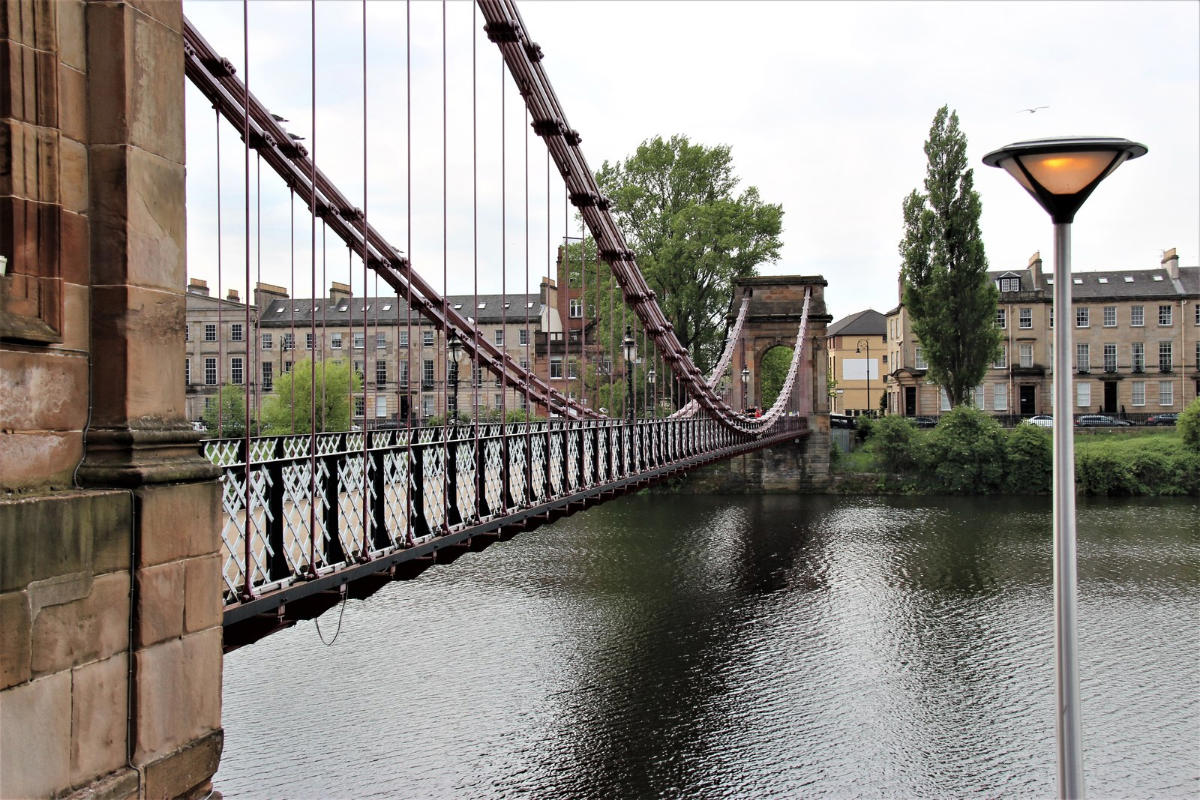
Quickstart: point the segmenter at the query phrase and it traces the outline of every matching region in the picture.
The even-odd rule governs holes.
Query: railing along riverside
[[[763,438],[747,438],[708,418],[626,421],[561,419],[523,423],[468,425],[316,434],[316,457],[309,457],[309,434],[251,438],[248,470],[245,439],[205,440],[203,453],[222,470],[222,563],[227,625],[280,609],[286,603],[317,592],[341,591],[340,587],[370,573],[392,573],[401,562],[435,556],[443,548],[471,548],[473,537],[490,536],[485,542],[548,522],[561,515],[710,462],[793,438],[805,431],[805,417],[791,417]],[[369,520],[364,518],[364,496],[368,496]],[[316,480],[311,481],[310,466],[315,464]]]

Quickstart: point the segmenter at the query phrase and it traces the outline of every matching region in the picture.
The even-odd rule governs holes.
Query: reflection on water
[[[1054,748],[1050,507],[1045,499],[753,497],[711,498],[652,496],[615,501],[346,605],[339,639],[326,649],[310,622],[228,655],[225,670],[225,753],[215,786],[227,797],[963,797],[1041,797],[1054,795]],[[1080,638],[1086,781],[1093,797],[1196,797],[1200,790],[1200,542],[1194,501],[1080,502]],[[336,609],[320,622],[327,639],[337,625]]]

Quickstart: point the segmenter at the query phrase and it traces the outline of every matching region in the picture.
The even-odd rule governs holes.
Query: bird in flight
[[[1021,113],[1026,112],[1032,114],[1036,113],[1038,110],[1050,108],[1046,105],[1042,105],[1034,107],[1017,110],[1019,111],[1015,113]]]

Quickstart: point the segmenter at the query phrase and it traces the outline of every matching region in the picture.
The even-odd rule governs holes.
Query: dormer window
[[[1016,292],[1020,291],[1020,279],[1016,277],[1002,277],[999,282],[1001,292]]]

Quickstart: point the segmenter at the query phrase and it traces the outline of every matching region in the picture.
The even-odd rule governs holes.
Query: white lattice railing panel
[[[365,470],[363,455],[351,453],[341,459],[338,466],[338,493],[337,497],[338,517],[338,535],[341,546],[348,560],[351,560],[364,550],[364,539],[368,550],[372,547],[368,533],[368,517],[366,505],[375,503],[374,490],[369,474],[370,466],[369,459]],[[366,493],[367,504],[364,504],[364,488]]]
[[[532,494],[531,501],[536,502],[543,501],[546,497],[546,483],[545,479],[546,457],[546,438],[544,433],[539,431],[532,436],[531,443],[531,469],[532,475],[531,484]]]
[[[409,541],[410,493],[410,479],[408,454],[406,450],[395,450],[385,454],[383,458],[384,479],[384,520],[389,538],[394,546],[398,546]]]
[[[421,487],[425,518],[430,531],[437,532],[444,530],[446,523],[446,507],[448,500],[445,463],[446,457],[445,447],[438,445],[426,445],[423,450],[423,469]]]
[[[488,439],[485,446],[484,472],[485,500],[490,513],[494,515],[501,513],[503,509],[502,500],[503,464],[501,442],[497,435]]]
[[[520,504],[522,498],[526,498],[525,439],[519,436],[510,436],[508,440],[509,460],[509,467],[508,476],[510,493],[512,498],[517,498]]]
[[[456,502],[459,515],[464,520],[474,520],[477,516],[477,483],[475,451],[475,445],[473,441],[461,441],[455,447],[456,479],[457,483],[456,492]]]
[[[564,491],[563,483],[564,477],[563,450],[562,431],[558,430],[551,434],[549,471],[551,490],[552,495],[561,495]]]
[[[329,534],[325,529],[325,512],[323,488],[326,484],[329,476],[327,464],[324,460],[316,460],[316,495],[312,493],[313,475],[309,460],[301,460],[282,467],[283,487],[282,519],[283,539],[283,554],[289,570],[294,575],[308,574],[311,550],[318,569],[326,564],[326,541]],[[310,537],[314,530],[316,535],[310,545]]]
[[[233,599],[245,585],[256,586],[268,581],[268,561],[272,552],[267,536],[270,513],[267,502],[271,481],[267,470],[251,469],[250,474],[250,512],[246,508],[246,483],[233,471],[226,471],[222,477],[222,529],[221,533],[223,570],[227,599]],[[248,535],[250,543],[250,575],[246,574],[245,543]]]

